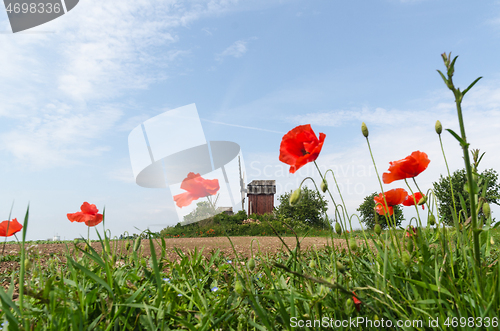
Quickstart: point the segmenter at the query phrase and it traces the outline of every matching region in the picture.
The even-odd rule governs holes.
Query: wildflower
[[[406,237],[411,237],[415,235],[415,236],[417,235],[417,231],[416,228],[410,225],[410,227],[409,225],[406,231]]]
[[[435,216],[431,214],[428,219],[428,223],[430,226],[434,226],[435,224]]]
[[[402,261],[404,265],[408,268],[411,266],[412,261],[410,255],[407,251],[403,251],[402,254]]]
[[[361,302],[359,299],[357,299],[356,295],[353,290],[352,294],[353,293],[354,294],[353,297],[354,304],[356,308],[356,309],[359,313],[360,310]]]
[[[349,248],[353,251],[357,251],[358,247],[357,242],[355,239],[351,239],[349,243]]]
[[[201,177],[199,173],[197,174],[190,172],[187,176],[182,182],[180,188],[187,191],[183,193],[173,196],[174,200],[179,208],[185,207],[190,205],[192,201],[196,200],[200,198],[209,196],[214,195],[218,192],[220,188],[219,184],[218,179],[209,180]]]
[[[489,218],[491,214],[491,210],[489,204],[487,202],[484,202],[483,206],[482,204],[482,210],[484,215],[488,218]]]
[[[9,237],[20,231],[23,227],[17,220],[17,218],[15,218],[10,221],[7,220],[0,223],[0,236],[7,237]]]
[[[163,278],[163,280],[169,283],[170,283],[170,278]]]
[[[400,204],[403,202],[408,194],[405,190],[401,188],[396,188],[398,189],[393,189],[388,191],[384,193],[381,193],[377,196],[373,198],[376,204],[376,212],[381,215],[389,213],[389,215],[393,215],[393,206]],[[384,197],[385,193],[385,200],[387,201],[387,205],[385,204]]]
[[[214,287],[210,290],[213,292],[215,292],[219,290],[219,288],[218,287]]]
[[[430,161],[428,158],[427,154],[419,151],[415,151],[409,156],[404,159],[392,162],[390,162],[390,166],[387,173],[383,173],[383,183],[388,184],[397,180],[415,177],[426,169]]]
[[[303,166],[308,163],[316,160],[320,153],[326,136],[324,133],[319,133],[319,140],[309,124],[298,126],[288,132],[282,139],[280,147],[280,153],[279,160],[291,166],[289,172],[294,173]]]
[[[322,192],[325,193],[328,188],[328,185],[326,179],[327,178],[323,178],[322,182],[320,186]]]
[[[341,235],[342,233],[342,229],[340,224],[338,223],[340,222],[336,222],[335,225],[335,230],[338,235]]]
[[[345,267],[344,266],[340,261],[336,261],[337,271],[338,269],[338,271],[343,273],[345,271]]]
[[[422,209],[424,209],[424,205],[419,202],[424,198],[423,203],[425,203],[425,196],[420,193],[421,192],[417,192],[413,195],[408,195],[402,203],[405,206],[410,206],[415,205],[415,200],[417,203],[417,205],[421,205],[422,207]]]
[[[440,121],[438,120],[437,119],[435,126],[435,130],[438,135],[440,135],[442,132],[442,125]]]
[[[72,213],[72,214],[68,213],[67,218],[72,222],[85,222],[86,226],[92,227],[97,225],[103,221],[103,215],[98,213],[98,209],[97,209],[95,204],[89,204],[88,202],[84,202],[81,207],[81,212]]]
[[[353,304],[353,302],[350,298],[346,300],[345,307],[345,311],[347,315],[350,315],[352,313],[354,309]]]
[[[241,280],[237,280],[235,284],[235,291],[238,295],[242,296],[244,292],[244,288],[241,282],[239,281]]]
[[[252,258],[250,258],[247,264],[248,268],[252,271],[255,269],[256,265],[255,260]]]
[[[311,269],[315,269],[317,265],[315,261],[316,260],[311,260],[309,264],[309,266]]]
[[[362,126],[362,128],[361,128],[363,136],[366,138],[368,137],[369,133],[368,129],[365,123],[363,121]]]
[[[289,202],[290,206],[294,206],[300,201],[301,197],[301,189],[300,187],[294,191],[291,195],[289,199]]]

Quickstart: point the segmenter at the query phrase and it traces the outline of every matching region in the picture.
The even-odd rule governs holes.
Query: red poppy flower
[[[383,194],[381,193],[377,196],[373,198],[376,204],[376,210],[379,215],[385,215],[388,211],[389,215],[393,215],[393,206],[400,204],[404,201],[408,194],[405,190],[401,188],[396,188],[398,189],[393,189],[385,192],[385,199],[387,202],[387,207],[385,204]]]
[[[409,156],[404,159],[392,162],[390,162],[390,166],[387,173],[383,173],[383,183],[388,184],[397,180],[415,177],[416,176],[425,170],[430,162],[428,158],[427,154],[419,151],[415,151]]]
[[[413,195],[408,195],[402,203],[405,206],[411,206],[415,205],[415,200],[417,204],[418,204],[418,202],[425,196],[420,193],[421,192],[417,192]],[[422,209],[424,209],[424,205],[422,203]],[[415,199],[414,198],[415,196]]]
[[[9,237],[13,235],[18,232],[20,232],[23,227],[17,220],[17,218],[13,218],[10,222],[7,220],[0,223],[0,236],[7,237]]]
[[[309,162],[312,162],[316,160],[320,153],[326,136],[324,133],[319,133],[319,140],[309,124],[296,127],[283,136],[280,148],[280,153],[279,160],[291,166],[289,172],[294,173],[303,166]]]
[[[360,310],[361,302],[360,300],[355,297],[357,296],[353,296],[353,300],[356,308],[359,313]],[[354,290],[352,293],[355,295],[355,294]]]
[[[68,219],[72,222],[85,222],[86,225],[90,227],[95,226],[102,222],[103,218],[103,215],[98,213],[98,209],[96,208],[95,204],[89,204],[88,202],[84,202],[81,207],[81,212],[71,213],[73,214],[67,214]]]
[[[415,236],[417,235],[417,231],[415,227],[411,226],[410,226],[407,228],[406,237],[410,237]]]
[[[219,184],[218,179],[209,180],[201,178],[200,174],[196,174],[191,171],[183,181],[180,187],[188,192],[175,195],[173,198],[179,208],[181,208],[190,205],[192,201],[196,200],[200,198],[205,197],[216,194],[220,188]]]

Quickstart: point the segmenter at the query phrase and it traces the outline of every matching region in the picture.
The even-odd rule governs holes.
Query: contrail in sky
[[[254,130],[263,131],[267,132],[276,133],[284,135],[285,133],[283,132],[265,129],[252,127],[226,123],[215,121],[199,118],[203,121],[209,122],[211,123],[224,125],[229,126],[242,128]]]

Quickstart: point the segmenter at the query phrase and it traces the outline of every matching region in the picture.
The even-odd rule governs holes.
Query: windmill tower
[[[244,172],[242,176],[241,165],[241,160],[239,155],[238,157],[239,167],[240,185],[241,200],[242,206],[242,210],[245,210],[244,206],[245,200],[245,194],[247,193],[247,189],[245,187]]]

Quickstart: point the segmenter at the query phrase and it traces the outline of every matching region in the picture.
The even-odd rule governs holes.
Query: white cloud
[[[89,148],[89,143],[97,137],[101,137],[113,127],[115,123],[123,114],[120,110],[108,106],[97,110],[85,113],[77,113],[70,111],[68,105],[62,104],[57,106],[49,105],[37,115],[25,121],[15,130],[4,133],[0,135],[1,146],[25,164],[38,168],[84,163],[86,157],[97,156],[111,148],[106,144],[95,145]]]
[[[222,52],[216,55],[216,60],[221,60],[225,57],[231,56],[236,58],[240,58],[241,57],[246,53],[248,49],[247,46],[247,41],[240,40],[235,42],[232,45],[227,48]]]
[[[135,122],[136,118],[132,118],[122,124],[118,122],[123,113],[117,109],[112,110],[106,104],[130,91],[146,89],[153,83],[166,79],[169,67],[183,59],[190,51],[177,46],[179,38],[177,30],[203,17],[222,14],[232,10],[238,10],[239,0],[213,0],[208,2],[167,0],[161,1],[139,0],[126,0],[114,3],[90,0],[80,3],[69,14],[29,31],[46,30],[56,31],[51,34],[21,34],[3,35],[0,56],[4,69],[0,73],[0,116],[13,119],[8,126],[0,127],[3,148],[25,164],[31,164],[36,167],[43,167],[73,164],[82,156],[99,155],[109,147],[103,147],[100,140],[105,133],[115,129],[122,130]],[[4,20],[0,24],[7,26],[8,22]]]

